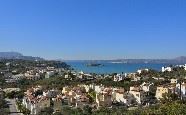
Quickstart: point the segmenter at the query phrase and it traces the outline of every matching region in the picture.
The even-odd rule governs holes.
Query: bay
[[[166,63],[162,64],[160,62],[160,64],[144,63],[112,63],[103,61],[99,61],[99,64],[101,64],[104,66],[88,66],[86,65],[90,62],[86,61],[67,61],[66,63],[71,66],[71,67],[77,71],[82,71],[86,73],[91,73],[102,74],[119,73],[131,73],[135,72],[140,69],[146,69],[146,68],[155,70],[160,71],[161,71],[161,68],[165,66],[167,66],[170,64],[164,64]]]

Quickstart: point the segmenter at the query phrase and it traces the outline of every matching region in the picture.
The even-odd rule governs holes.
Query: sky
[[[186,0],[0,0],[0,52],[11,51],[15,51],[31,56],[39,56],[48,59],[61,59],[70,60],[77,59],[75,60],[84,59],[110,59],[133,58],[133,59],[140,58],[174,58],[178,56],[186,56],[186,1]]]

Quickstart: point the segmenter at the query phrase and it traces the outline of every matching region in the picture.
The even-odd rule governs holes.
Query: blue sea
[[[154,64],[146,63],[136,64],[120,63],[113,63],[101,61],[98,63],[103,65],[105,66],[93,67],[88,66],[86,65],[90,62],[86,61],[67,61],[66,63],[68,64],[77,71],[82,71],[86,73],[92,73],[103,74],[118,73],[122,73],[122,72],[126,73],[130,73],[135,72],[139,69],[144,69],[146,68],[155,70],[160,71],[163,66],[168,66],[168,64]]]

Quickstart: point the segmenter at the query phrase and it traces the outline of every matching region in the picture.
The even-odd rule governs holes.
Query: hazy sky
[[[186,0],[0,0],[0,51],[17,51],[22,53],[25,55],[39,56],[50,59],[105,59],[128,58],[171,58],[183,55],[186,55]]]

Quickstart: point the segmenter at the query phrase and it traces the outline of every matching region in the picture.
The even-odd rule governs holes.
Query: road
[[[15,99],[6,99],[6,100],[8,103],[10,111],[10,115],[20,115],[18,112],[18,111],[16,107],[16,103]]]

